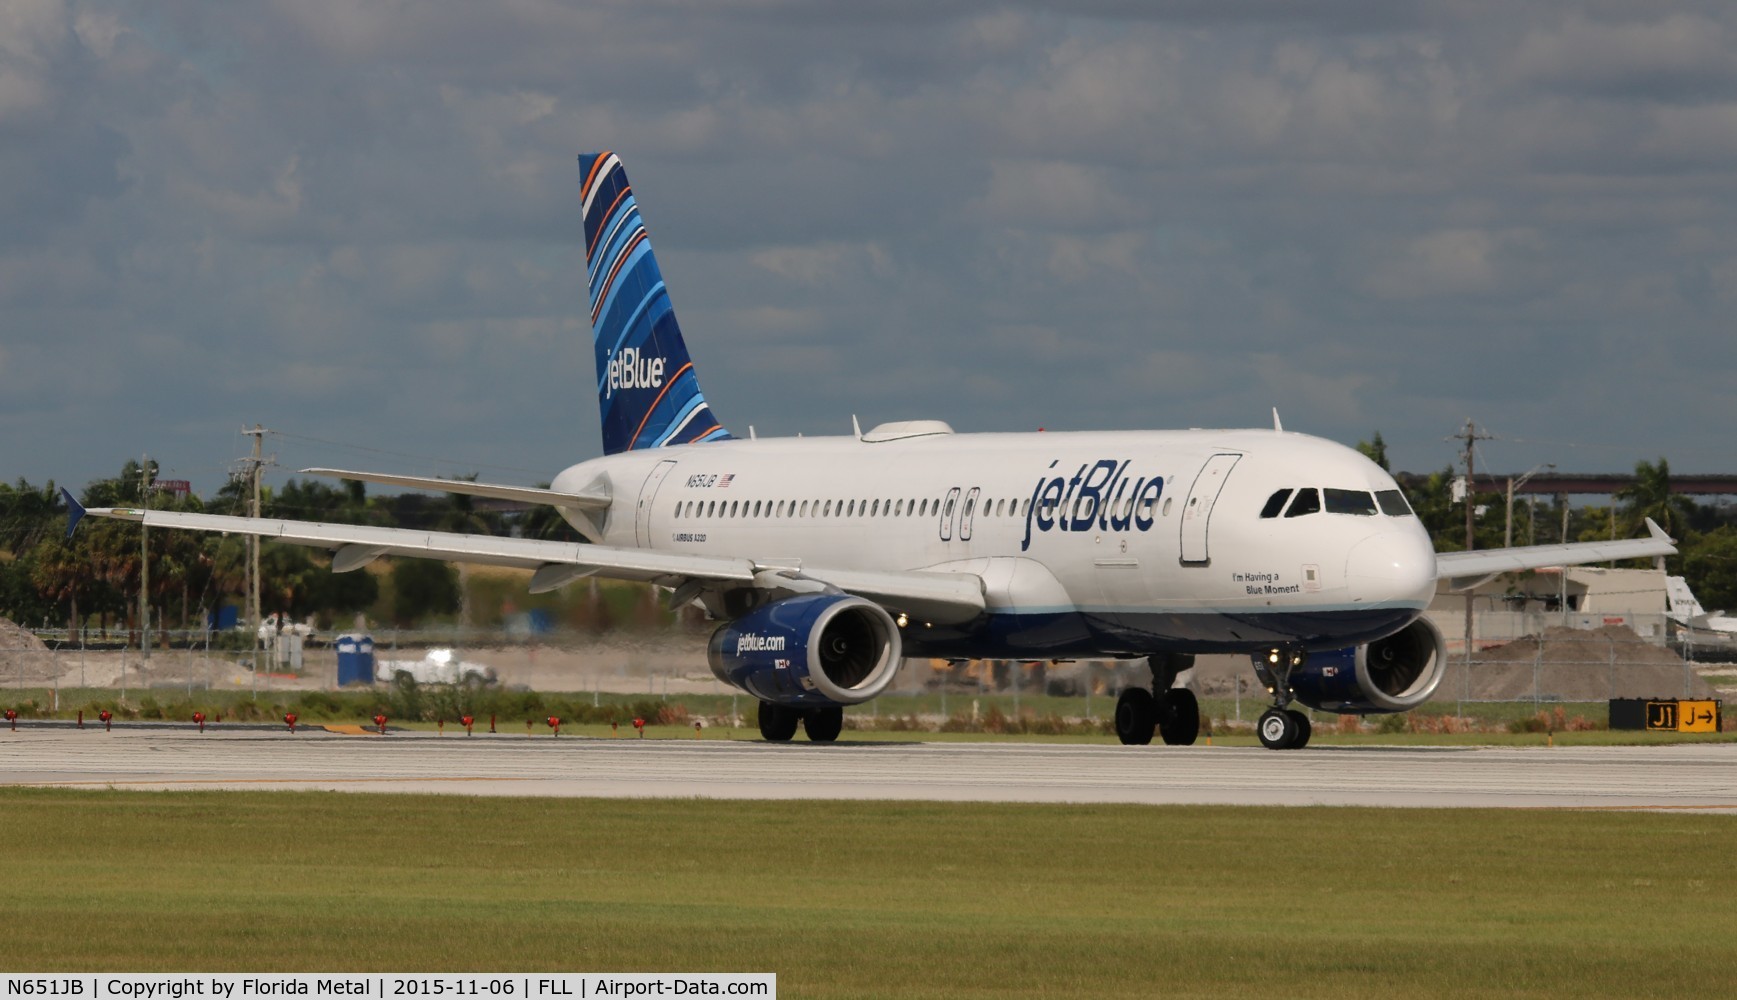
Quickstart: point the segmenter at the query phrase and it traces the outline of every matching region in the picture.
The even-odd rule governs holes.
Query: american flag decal
[[[719,477],[719,480],[717,484],[718,488],[727,488],[731,483],[733,479],[733,474],[725,474]]]

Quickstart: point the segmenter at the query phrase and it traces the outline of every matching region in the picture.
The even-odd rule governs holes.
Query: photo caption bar
[[[586,1000],[590,998],[675,997],[733,997],[776,998],[776,973],[643,973],[575,972],[569,973],[229,973],[143,974],[113,973],[5,974],[2,1000],[24,998],[58,1000],[262,1000],[281,997],[360,997],[372,1000],[403,1000],[409,998],[478,998],[485,1000]]]

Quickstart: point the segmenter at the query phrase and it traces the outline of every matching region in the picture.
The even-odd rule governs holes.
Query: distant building
[[[1473,588],[1474,634],[1478,647],[1504,643],[1520,636],[1539,634],[1544,628],[1561,626],[1589,630],[1611,625],[1627,626],[1642,638],[1662,644],[1666,641],[1666,575],[1661,569],[1610,569],[1590,565],[1500,575]],[[1446,636],[1450,649],[1464,649],[1465,592],[1449,590],[1447,581],[1442,581],[1427,613]]]

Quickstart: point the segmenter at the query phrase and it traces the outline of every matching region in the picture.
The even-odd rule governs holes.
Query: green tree
[[[1681,546],[1683,574],[1703,606],[1710,610],[1737,609],[1737,526],[1725,525],[1712,531],[1693,536]]]
[[[40,489],[32,486],[21,476],[13,487],[0,482],[0,547],[16,556],[31,550],[44,538],[57,534],[63,524],[66,512],[58,497],[58,489],[52,480]]]
[[[1695,505],[1688,498],[1672,492],[1668,462],[1662,456],[1656,464],[1643,461],[1636,463],[1634,482],[1614,494],[1614,499],[1621,503],[1621,521],[1618,527],[1625,537],[1640,530],[1645,519],[1650,518],[1668,533],[1674,534],[1681,530],[1694,515]]]
[[[1355,448],[1385,471],[1391,471],[1385,443],[1380,432],[1376,431],[1371,441],[1360,441]]]
[[[391,572],[393,588],[393,618],[400,627],[408,627],[430,616],[450,615],[459,609],[460,601],[458,573],[450,564],[427,559],[405,558],[395,560]]]

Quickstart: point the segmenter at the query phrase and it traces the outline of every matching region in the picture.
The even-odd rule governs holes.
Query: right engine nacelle
[[[1289,683],[1296,700],[1313,708],[1345,714],[1376,714],[1409,711],[1428,700],[1442,679],[1447,661],[1445,641],[1440,631],[1426,618],[1419,618],[1396,634],[1369,644],[1340,650],[1311,653],[1304,664],[1292,672]]]
[[[832,707],[862,703],[880,694],[892,680],[901,659],[901,637],[891,617],[881,606],[862,598],[841,594],[805,594],[776,601],[719,627],[708,643],[708,660],[715,677],[764,701],[791,707]]]

